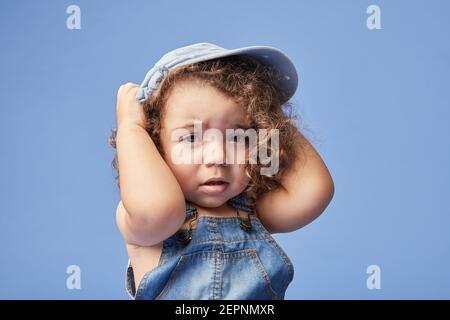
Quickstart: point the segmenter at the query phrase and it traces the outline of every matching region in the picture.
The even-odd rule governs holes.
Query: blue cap
[[[136,99],[141,102],[149,98],[154,91],[158,86],[161,79],[166,75],[168,71],[180,66],[213,59],[231,56],[240,55],[250,56],[262,64],[267,65],[279,71],[278,84],[285,94],[282,103],[287,102],[294,94],[298,85],[298,76],[294,65],[287,55],[280,50],[276,48],[268,46],[252,46],[229,50],[210,43],[202,42],[178,48],[169,52],[162,56],[158,62],[149,70],[139,88],[136,95]]]

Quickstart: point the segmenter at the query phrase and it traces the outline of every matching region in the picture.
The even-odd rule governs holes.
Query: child
[[[135,299],[284,299],[286,289],[293,279],[294,269],[291,261],[270,233],[294,231],[311,222],[323,212],[334,194],[334,185],[328,170],[318,154],[293,124],[293,115],[286,115],[284,111],[297,86],[297,74],[291,60],[279,50],[271,47],[252,47],[230,50],[208,43],[198,43],[174,50],[164,55],[148,73],[140,86],[130,83],[120,86],[117,96],[117,128],[110,137],[110,144],[118,150],[112,164],[120,173],[117,178],[121,198],[115,215],[118,227],[125,241],[129,257],[126,275],[126,291]],[[260,148],[269,148],[270,158],[260,161],[265,155]],[[228,139],[227,129],[233,129],[232,139]],[[252,139],[252,133],[257,132],[256,141]],[[245,161],[236,161],[240,157]]]

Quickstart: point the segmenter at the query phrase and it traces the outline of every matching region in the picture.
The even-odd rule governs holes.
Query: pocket
[[[255,293],[258,293],[255,295],[251,294],[244,299],[252,299],[267,300],[265,299],[273,300],[277,299],[277,294],[273,288],[271,279],[267,271],[261,261],[260,257],[255,249],[250,249],[246,250],[236,252],[241,255],[243,259],[248,259],[252,261],[252,266],[249,266],[249,269],[245,271],[246,273],[252,270],[257,274],[259,274],[259,279],[263,281],[263,285],[265,293],[256,291],[257,286],[259,285],[255,282]],[[243,274],[240,282],[245,282],[245,274]]]
[[[277,299],[277,295],[271,284],[271,280],[262,263],[255,249],[249,249],[237,251],[227,252],[206,250],[182,256],[173,270],[166,284],[160,294],[154,299],[159,300],[163,299],[170,300],[208,300],[212,299],[219,300],[234,300],[238,299],[245,300],[270,300]]]

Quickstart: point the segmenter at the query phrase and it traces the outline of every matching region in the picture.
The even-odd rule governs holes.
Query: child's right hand
[[[140,86],[134,83],[129,82],[125,84],[120,86],[117,93],[117,102],[116,106],[117,118],[117,127],[126,124],[134,124],[140,126],[145,129],[146,127],[146,117],[142,105],[136,98],[136,93],[139,87]]]

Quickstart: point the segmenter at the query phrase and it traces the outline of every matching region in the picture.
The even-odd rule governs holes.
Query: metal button
[[[179,230],[179,235],[178,233],[177,241],[185,245],[189,243],[191,241],[192,237],[192,226],[195,220],[197,220],[198,216],[198,212],[196,208],[194,208],[194,212],[193,216],[190,220],[189,227],[190,228],[186,230],[184,229]]]
[[[251,225],[250,213],[247,217],[247,219],[243,219],[239,214],[239,210],[237,208],[237,214],[241,221],[240,222],[240,228],[245,231],[248,231],[252,230],[252,223]]]

